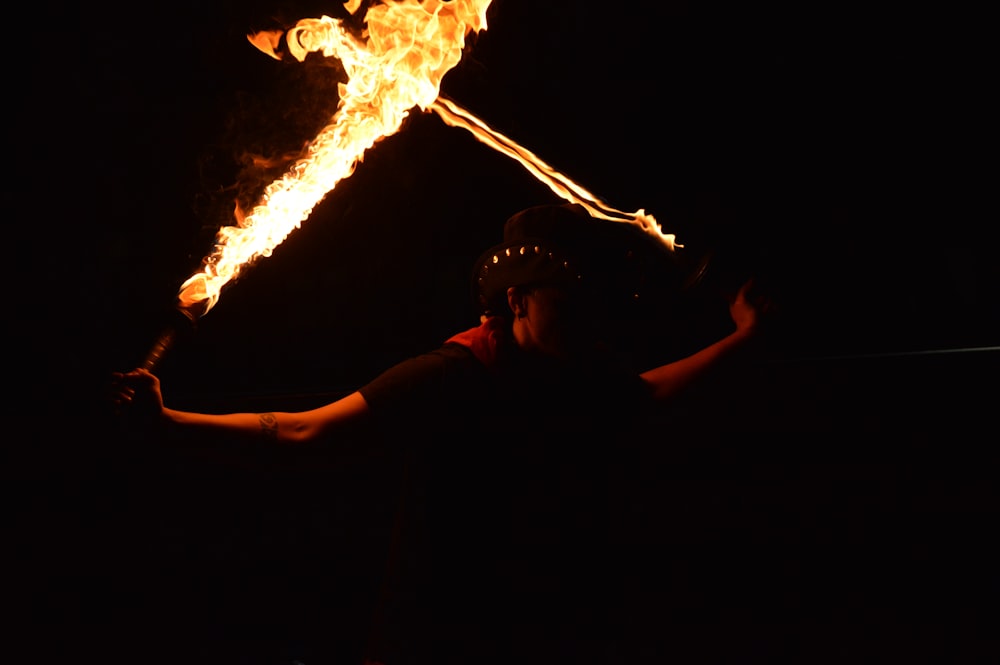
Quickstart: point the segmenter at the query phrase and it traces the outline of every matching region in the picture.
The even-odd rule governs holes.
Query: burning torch
[[[224,285],[258,257],[266,256],[309,216],[312,210],[340,180],[350,176],[366,151],[383,138],[397,132],[412,109],[435,112],[447,125],[465,128],[486,145],[514,159],[564,200],[582,205],[593,216],[620,222],[637,224],[674,250],[674,236],[662,233],[656,220],[644,211],[628,212],[611,208],[510,139],[494,131],[472,115],[439,95],[441,80],[461,59],[468,34],[486,29],[486,12],[491,0],[457,0],[453,2],[406,0],[374,5],[366,11],[366,38],[361,40],[343,28],[340,21],[324,16],[318,19],[302,19],[288,33],[264,32],[248,35],[249,42],[265,53],[281,60],[276,47],[284,36],[289,52],[300,62],[311,52],[339,59],[349,80],[339,86],[340,102],[330,124],[324,127],[286,174],[266,187],[258,203],[233,226],[224,226],[218,231],[215,252],[205,259],[203,269],[184,282],[178,296],[176,320],[158,337],[141,365],[148,370],[155,368],[182,333],[191,332],[196,321],[214,306]],[[360,3],[348,3],[348,11],[355,11]]]

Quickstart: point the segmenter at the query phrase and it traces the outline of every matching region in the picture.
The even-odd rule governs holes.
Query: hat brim
[[[502,313],[506,311],[506,292],[509,287],[542,284],[551,284],[582,291],[605,311],[617,312],[619,307],[634,307],[640,303],[679,292],[683,287],[685,271],[677,252],[637,224],[593,218],[577,206],[542,206],[524,211],[510,218],[505,226],[505,241],[484,252],[476,262],[473,275],[473,294],[482,313]]]

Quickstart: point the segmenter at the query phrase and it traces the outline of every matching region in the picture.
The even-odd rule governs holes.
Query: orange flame
[[[467,129],[480,141],[517,161],[555,193],[566,200],[582,205],[592,216],[613,221],[634,223],[660,240],[671,250],[683,246],[675,242],[675,235],[662,233],[659,223],[642,209],[629,213],[608,206],[581,186],[555,170],[530,151],[490,128],[474,116],[443,97],[439,97],[429,108],[435,112],[449,125]]]
[[[487,29],[486,12],[491,0],[425,0],[401,0],[373,6],[365,15],[367,41],[360,41],[343,28],[340,21],[329,17],[302,20],[285,36],[291,54],[301,60],[308,52],[317,51],[340,60],[350,79],[339,87],[340,102],[331,122],[312,140],[305,154],[282,177],[267,186],[259,201],[237,225],[222,227],[217,235],[215,252],[205,259],[204,268],[183,282],[178,298],[180,307],[191,319],[204,314],[216,304],[222,287],[238,275],[242,268],[258,257],[266,257],[311,214],[313,209],[339,181],[351,175],[365,152],[381,139],[397,132],[413,107],[425,109],[437,98],[442,78],[460,60],[468,33]],[[251,35],[250,41],[272,53],[277,43],[273,34]]]
[[[366,151],[382,138],[396,133],[413,108],[435,111],[446,124],[467,129],[481,142],[516,160],[560,197],[583,205],[594,217],[636,224],[665,243],[671,250],[678,246],[673,235],[662,233],[655,219],[641,209],[631,213],[609,207],[579,185],[560,174],[529,151],[497,132],[452,102],[438,96],[442,77],[459,62],[467,34],[487,28],[486,12],[491,0],[399,0],[371,7],[365,17],[367,42],[356,39],[334,18],[302,19],[284,35],[289,53],[299,61],[315,51],[340,60],[349,79],[339,86],[340,101],[332,122],[309,144],[305,157],[298,160],[283,177],[268,185],[256,206],[235,226],[223,227],[218,233],[215,253],[205,259],[204,269],[183,282],[178,299],[181,310],[192,319],[207,312],[218,300],[221,288],[257,257],[266,256],[309,216],[312,210],[339,181],[351,175]],[[282,33],[269,31],[247,36],[258,49],[278,59]],[[353,14],[360,2],[352,0],[345,6]]]

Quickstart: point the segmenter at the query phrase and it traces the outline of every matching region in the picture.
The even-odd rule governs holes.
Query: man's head
[[[483,254],[476,264],[473,276],[474,295],[483,314],[529,317],[535,323],[542,315],[567,334],[578,336],[586,329],[592,330],[633,318],[647,303],[679,290],[683,278],[677,259],[666,245],[636,224],[594,218],[581,206],[573,204],[535,206],[513,215],[504,224],[504,241]]]
[[[506,314],[506,288],[547,285],[576,290],[594,300],[594,305],[618,307],[639,301],[642,297],[679,289],[683,278],[677,258],[667,246],[637,224],[594,218],[579,204],[555,204],[531,207],[516,213],[505,222],[503,241],[482,254],[474,267],[473,290],[479,307],[484,314]]]

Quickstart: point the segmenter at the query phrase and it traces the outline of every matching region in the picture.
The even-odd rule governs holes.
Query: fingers
[[[759,282],[753,277],[749,277],[740,287],[734,297],[734,300],[741,300],[755,309],[763,313],[775,312],[777,308],[777,304],[772,296],[765,289],[761,288]]]
[[[112,372],[110,391],[110,400],[115,407],[123,407],[128,405],[136,399],[139,389],[145,392],[157,389],[158,379],[147,370],[140,368],[125,372]]]
[[[136,393],[134,388],[128,385],[119,383],[113,383],[110,389],[109,398],[112,404],[117,407],[125,406],[133,401]]]
[[[758,295],[753,291],[757,285],[757,281],[754,277],[750,277],[739,285],[735,291],[731,291],[726,294],[728,302],[732,304],[739,302],[753,303],[753,299]]]
[[[132,386],[147,385],[151,385],[157,382],[157,378],[147,370],[143,368],[138,368],[125,372],[112,372],[112,381],[113,385],[127,385]]]

